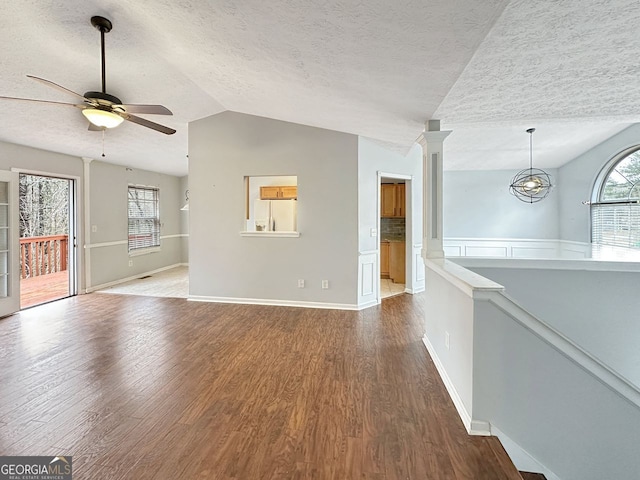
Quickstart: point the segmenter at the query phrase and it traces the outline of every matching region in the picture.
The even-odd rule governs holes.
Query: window
[[[613,165],[604,169],[601,175],[601,181],[597,182],[593,196],[594,200],[591,204],[592,242],[596,247],[610,247],[622,251],[640,250],[640,145],[622,153],[613,160]]]
[[[160,246],[159,190],[156,188],[146,187],[128,186],[128,249],[130,253],[141,250]]]

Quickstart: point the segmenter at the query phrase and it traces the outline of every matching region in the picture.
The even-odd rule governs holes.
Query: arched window
[[[640,250],[640,145],[626,150],[616,157],[603,170],[595,187],[591,205],[592,235],[592,242],[596,248],[615,249],[623,258],[625,251],[631,254],[637,254]]]

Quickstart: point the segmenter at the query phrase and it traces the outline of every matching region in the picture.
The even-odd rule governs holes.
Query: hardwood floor
[[[420,296],[403,295],[387,299],[382,306],[358,312],[297,308],[196,303],[174,298],[155,298],[93,293],[40,306],[0,320],[0,455],[73,455],[74,479],[360,479],[377,480],[438,479],[521,479],[496,438],[468,437],[421,340],[423,311]]]

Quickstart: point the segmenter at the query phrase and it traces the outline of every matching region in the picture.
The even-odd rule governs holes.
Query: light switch
[[[377,229],[375,228],[371,228],[370,231],[370,236],[373,237],[377,237]]]

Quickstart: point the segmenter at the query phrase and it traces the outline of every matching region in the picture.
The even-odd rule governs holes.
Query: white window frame
[[[127,198],[128,238],[127,243],[129,256],[137,256],[160,251],[161,231],[159,191],[158,187],[135,185],[128,185],[127,192]],[[154,215],[148,217],[142,216],[131,216],[131,206],[132,202],[130,194],[132,190],[137,191],[153,192],[153,197],[150,202],[153,206],[153,211]],[[150,231],[135,231],[134,221],[139,225],[140,220],[152,222]],[[150,236],[149,242],[138,244],[140,240],[132,242],[131,235],[146,235]]]
[[[595,248],[609,248],[632,252],[640,252],[640,244],[637,240],[640,236],[640,200],[604,199],[603,197],[607,181],[618,165],[631,155],[640,151],[640,145],[635,145],[624,150],[612,158],[599,173],[592,191],[592,198],[590,203],[591,241]],[[603,224],[616,224],[612,229],[604,229]]]

